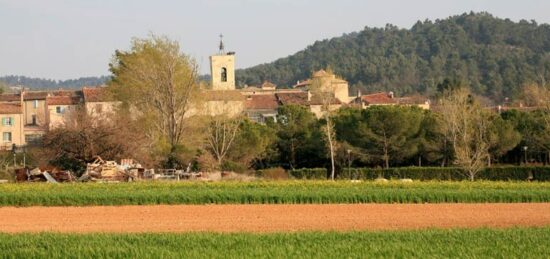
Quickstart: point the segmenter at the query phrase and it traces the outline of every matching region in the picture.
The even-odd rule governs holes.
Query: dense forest
[[[418,21],[411,29],[401,29],[390,24],[383,28],[369,28],[328,40],[318,41],[304,50],[290,56],[272,62],[237,71],[237,84],[241,86],[246,85],[256,85],[267,79],[282,87],[294,85],[296,81],[308,78],[314,70],[329,67],[349,82],[353,89],[359,88],[365,91],[391,90],[399,94],[419,93],[431,96],[436,90],[436,85],[445,78],[452,78],[468,83],[475,93],[499,101],[507,97],[512,98],[519,94],[523,84],[528,83],[546,84],[550,79],[550,25],[523,20],[518,22],[495,17],[487,13],[469,13],[433,21]]]
[[[9,86],[17,86],[21,85],[33,89],[53,89],[64,88],[68,89],[73,88],[80,88],[84,86],[95,86],[104,84],[109,78],[108,76],[94,77],[84,77],[76,79],[62,80],[56,80],[37,78],[32,78],[24,76],[6,76],[0,77],[0,82],[2,82]]]

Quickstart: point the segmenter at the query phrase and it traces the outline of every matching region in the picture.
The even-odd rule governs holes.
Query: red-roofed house
[[[355,104],[360,105],[363,109],[370,106],[379,105],[398,105],[413,106],[417,106],[423,109],[430,109],[430,105],[429,101],[425,98],[418,96],[403,97],[399,98],[395,98],[393,92],[385,93],[387,92],[381,92],[372,94],[364,95],[357,96],[354,102]]]
[[[83,87],[82,92],[86,111],[91,115],[96,116],[108,116],[114,113],[115,109],[119,102],[115,101],[111,94],[105,86],[100,87]]]
[[[252,95],[246,96],[245,103],[245,110],[247,115],[250,119],[259,123],[265,123],[266,119],[270,118],[276,121],[277,111],[279,104],[277,98],[275,94],[265,94],[261,95]]]
[[[23,116],[23,111],[20,103],[0,103],[0,119],[1,117],[0,131],[2,135],[2,141],[0,145],[0,149],[7,150],[11,149],[12,145],[20,146],[25,144],[25,140],[23,136],[23,128],[24,126],[22,122]]]
[[[77,108],[83,101],[82,91],[59,91],[57,92],[53,92],[52,95],[47,97],[46,101],[48,108],[48,120],[50,129],[64,125],[69,117],[71,112],[77,109]]]

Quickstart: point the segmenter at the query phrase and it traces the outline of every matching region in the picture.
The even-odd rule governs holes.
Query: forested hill
[[[20,85],[34,89],[43,89],[76,88],[80,88],[84,86],[95,86],[104,84],[109,78],[108,76],[94,77],[83,77],[78,79],[62,80],[53,80],[49,79],[33,78],[22,76],[4,76],[0,78],[0,82],[2,82],[9,86],[16,86]]]
[[[290,86],[301,80],[308,78],[314,70],[329,67],[352,85],[361,88],[365,91],[391,90],[399,94],[421,93],[429,95],[435,91],[437,83],[446,78],[457,79],[468,82],[476,93],[498,100],[508,97],[517,96],[523,84],[530,82],[550,82],[550,25],[527,21],[514,22],[508,19],[497,18],[487,13],[469,13],[441,20],[418,22],[410,29],[401,29],[388,24],[385,28],[369,28],[328,40],[318,41],[304,50],[268,64],[264,64],[237,71],[237,81],[239,85],[255,85],[267,79],[281,86]]]

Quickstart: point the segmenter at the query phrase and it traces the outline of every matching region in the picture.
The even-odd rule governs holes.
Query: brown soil
[[[0,208],[0,232],[38,232],[43,231],[66,232],[177,232],[200,231],[225,232],[275,232],[329,230],[341,231],[360,230],[386,230],[432,228],[508,227],[517,226],[541,226],[550,225],[550,203],[531,203],[527,204],[344,204],[322,205],[204,205],[160,206],[52,207],[32,207],[24,208],[4,207]]]

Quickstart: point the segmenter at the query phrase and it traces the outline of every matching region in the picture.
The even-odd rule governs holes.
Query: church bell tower
[[[223,35],[220,35],[219,53],[214,55],[210,56],[211,80],[211,85],[213,90],[235,90],[235,52],[225,52],[225,49],[223,41]]]

